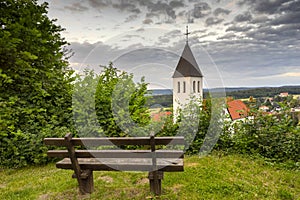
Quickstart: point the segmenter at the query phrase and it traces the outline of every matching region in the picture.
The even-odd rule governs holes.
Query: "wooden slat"
[[[86,170],[84,169],[88,169],[96,171],[152,171],[152,159],[99,159],[101,160],[95,159],[91,159],[79,158],[78,161],[81,169]],[[157,159],[157,167],[158,171],[165,171],[170,172],[183,171],[183,159]],[[72,167],[71,162],[69,158],[66,158],[61,161],[55,164],[57,168],[66,169],[72,169]]]
[[[150,150],[77,150],[76,149],[75,154],[77,158],[128,158],[152,158],[152,155]],[[156,157],[159,158],[183,158],[184,154],[183,151],[177,150],[157,150],[156,153]],[[65,158],[69,157],[69,154],[67,150],[49,150],[46,154],[50,157],[54,157]]]
[[[150,145],[150,138],[148,137],[127,137],[121,138],[123,137],[119,138],[72,138],[71,143],[75,146],[100,146],[104,145],[108,146],[115,145]],[[159,137],[155,138],[155,144],[158,145],[185,145],[184,137]],[[45,138],[43,142],[47,145],[63,146],[66,146],[66,143],[63,138]]]

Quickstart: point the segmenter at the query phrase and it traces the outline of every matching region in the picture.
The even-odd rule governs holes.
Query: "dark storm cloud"
[[[64,7],[64,9],[69,10],[75,12],[83,12],[89,10],[88,7],[82,5],[81,3],[77,2],[75,3],[74,3],[70,5]]]
[[[219,24],[225,20],[223,19],[216,18],[212,17],[208,17],[210,18],[207,18],[205,22],[207,27],[208,26]]]
[[[215,9],[213,13],[215,16],[220,16],[218,15],[222,14],[229,15],[227,14],[231,13],[231,11],[226,9],[220,8],[216,8],[218,9]]]
[[[252,16],[250,12],[248,11],[242,14],[237,15],[234,19],[236,22],[241,22],[250,21],[252,18]]]

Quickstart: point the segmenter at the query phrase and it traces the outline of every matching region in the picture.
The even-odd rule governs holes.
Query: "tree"
[[[150,120],[148,109],[146,106],[147,98],[145,95],[147,92],[147,85],[142,78],[141,83],[134,84],[133,79],[133,75],[125,72],[122,72],[113,67],[111,62],[108,67],[104,67],[103,72],[99,75],[95,98],[95,107],[98,121],[106,136],[127,136],[130,134],[143,134],[141,133],[134,133],[131,131],[137,131],[138,127],[146,126]]]
[[[68,54],[64,48],[68,43],[59,35],[63,29],[59,26],[55,24],[55,20],[50,20],[47,16],[47,3],[39,5],[36,0],[5,0],[0,2],[0,69],[0,165],[8,165],[21,166],[30,163],[38,163],[45,160],[45,154],[43,154],[42,138],[46,135],[53,134],[55,128],[69,127],[71,123],[71,102],[72,80],[71,76],[73,72],[68,66],[67,57]]]

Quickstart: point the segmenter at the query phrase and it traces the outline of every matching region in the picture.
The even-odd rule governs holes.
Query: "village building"
[[[230,101],[227,101],[227,110],[231,120],[234,121],[239,120],[243,120],[249,116],[249,108],[240,100],[234,100]]]
[[[176,68],[174,73],[172,77],[173,81],[173,107],[174,119],[176,118],[179,109],[183,106],[189,103],[192,98],[203,99],[203,75],[199,68],[199,67],[189,45],[188,41],[188,37],[189,33],[187,28],[186,36],[187,36],[186,44],[183,51]]]

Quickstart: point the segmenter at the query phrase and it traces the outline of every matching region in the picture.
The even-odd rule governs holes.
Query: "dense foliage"
[[[63,29],[47,17],[47,4],[38,5],[36,0],[6,0],[0,2],[0,83],[0,165],[13,166],[13,167],[22,166],[31,163],[38,163],[43,162],[47,159],[44,153],[45,146],[42,143],[42,138],[46,136],[54,136],[57,131],[58,134],[71,125],[71,109],[72,71],[68,67],[66,52],[63,47],[68,43],[61,37],[60,33]]]
[[[300,127],[296,125],[288,112],[284,112],[276,115],[267,115],[261,112],[252,112],[252,118],[241,121],[237,121],[233,123],[227,123],[224,127],[224,131],[219,141],[218,149],[224,151],[259,155],[271,161],[280,162],[289,162],[287,161],[299,162],[300,158]]]
[[[234,153],[247,154],[262,157],[271,162],[289,162],[293,163],[292,166],[299,166],[300,154],[300,128],[287,109],[275,115],[270,115],[253,109],[250,114],[250,117],[244,120],[232,122],[229,118],[224,115],[223,116],[217,116],[220,123],[214,124],[220,126],[221,130],[222,130],[220,134],[215,134],[214,136],[219,138],[213,150],[229,153]],[[209,130],[214,127],[216,131],[220,130],[215,126],[210,126],[211,119],[215,117],[212,113],[212,99],[206,99],[200,107],[199,118],[199,126],[194,138],[187,149],[187,154],[198,154],[201,150],[205,149],[204,142],[205,140],[214,139],[208,134],[215,130]],[[159,135],[176,135],[180,126],[180,122],[173,124],[173,116],[169,116],[164,125]],[[189,124],[185,124],[185,126],[189,126]]]
[[[102,72],[98,75],[92,71],[86,70],[82,77],[79,76],[75,84],[73,98],[73,110],[76,128],[79,133],[79,136],[97,136],[101,135],[106,136],[128,136],[141,127],[146,126],[150,120],[148,109],[145,105],[148,98],[146,95],[147,91],[147,85],[142,78],[141,83],[134,84],[133,79],[133,75],[125,72],[122,72],[113,67],[112,62],[108,66],[103,68]]]

